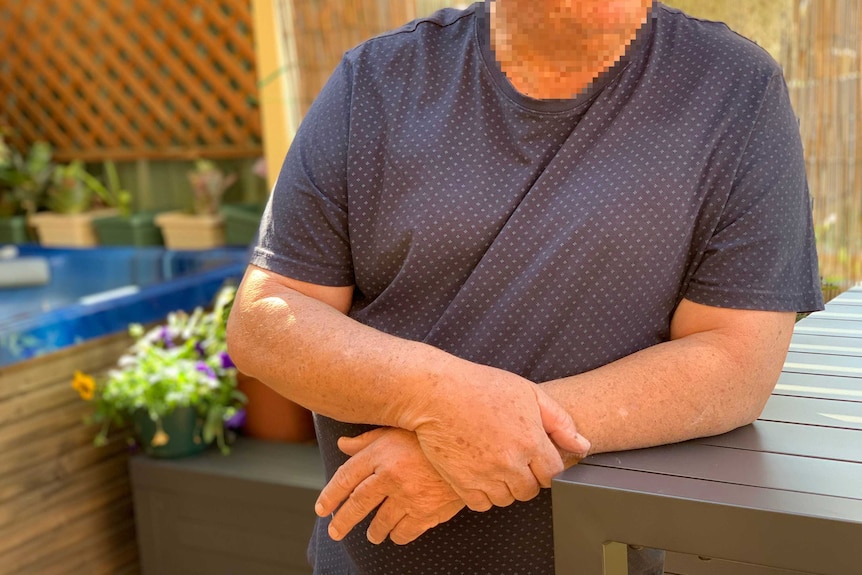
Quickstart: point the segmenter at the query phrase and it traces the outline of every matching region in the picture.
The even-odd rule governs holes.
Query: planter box
[[[172,211],[159,214],[155,219],[156,225],[161,229],[164,240],[165,246],[171,249],[185,250],[208,249],[225,245],[225,232],[224,219],[222,215],[205,216],[189,214],[179,211]]]
[[[247,246],[253,242],[256,238],[265,204],[233,204],[222,206],[221,212],[225,220],[225,234],[226,244],[233,245]]]
[[[52,212],[41,212],[30,216],[29,223],[36,228],[40,243],[45,246],[62,247],[93,247],[98,245],[98,239],[93,223],[95,219],[113,216],[117,215],[117,211],[113,209],[104,209],[77,214],[60,214]]]
[[[155,223],[156,212],[139,212],[127,217],[121,216],[116,216],[97,219],[93,222],[101,245],[114,246],[160,246],[164,244],[161,231]]]
[[[129,466],[133,491],[142,575],[165,575],[199,573],[257,575],[311,575],[312,571],[306,560],[306,550],[315,520],[313,506],[325,480],[317,445],[292,444],[239,438],[228,456],[223,456],[216,450],[209,450],[197,456],[178,459],[157,459],[140,456],[132,457]]]
[[[10,217],[4,217],[0,218],[0,244],[22,244],[30,242],[34,240],[29,236],[26,216],[12,216]]]

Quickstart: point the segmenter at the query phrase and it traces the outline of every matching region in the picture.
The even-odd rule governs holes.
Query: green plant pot
[[[159,430],[156,422],[152,421],[146,410],[138,410],[133,415],[132,420],[136,437],[140,446],[147,455],[158,458],[176,458],[197,454],[205,450],[207,446],[201,436],[204,421],[194,409],[189,407],[180,407],[161,419],[161,430],[164,434],[157,438]]]
[[[114,246],[158,246],[163,245],[161,230],[155,225],[154,220],[157,212],[153,211],[135,213],[127,217],[121,216],[116,216],[97,219],[93,223],[101,245]]]
[[[24,244],[33,241],[28,232],[26,216],[13,216],[9,217],[4,217],[0,218],[0,244]]]
[[[225,220],[225,237],[227,245],[247,246],[255,240],[259,227],[262,214],[266,204],[229,204],[221,206],[221,212]]]

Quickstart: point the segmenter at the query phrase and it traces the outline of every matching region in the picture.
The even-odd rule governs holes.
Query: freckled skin
[[[350,309],[354,288],[312,285],[252,267],[240,292],[260,295],[239,297],[234,309],[244,309],[229,337],[238,362],[313,410],[342,421],[373,423],[385,426],[338,445],[350,457],[323,491],[315,511],[323,518],[336,512],[331,534],[338,539],[373,512],[375,522],[367,534],[371,542],[407,543],[467,506],[476,511],[532,499],[565,465],[572,465],[592,447],[597,452],[639,448],[724,432],[754,419],[777,379],[792,330],[793,313],[714,308],[684,299],[673,314],[669,340],[589,372],[535,385],[507,372],[461,360],[428,345],[393,337],[342,317]],[[492,5],[492,48],[503,73],[521,94],[541,99],[574,98],[583,92],[603,72],[620,60],[648,14],[649,0],[495,0]]]

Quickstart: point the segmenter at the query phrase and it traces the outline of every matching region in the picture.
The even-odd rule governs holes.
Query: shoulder
[[[412,59],[427,53],[453,46],[459,43],[459,39],[469,41],[475,34],[474,16],[476,10],[480,9],[480,4],[474,4],[464,9],[446,8],[425,17],[413,20],[400,27],[371,38],[346,52],[344,59],[354,66],[369,64],[379,66],[395,62],[403,64],[407,58]]]
[[[728,76],[729,80],[749,80],[758,79],[767,83],[773,76],[781,74],[781,68],[768,52],[751,40],[735,32],[725,23],[693,17],[681,11],[662,4],[657,4],[654,15],[656,29],[653,49],[659,57],[668,58],[678,66],[685,64],[700,69]]]

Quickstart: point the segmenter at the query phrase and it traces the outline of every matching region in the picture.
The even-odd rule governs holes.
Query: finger
[[[315,511],[318,516],[324,517],[332,513],[346,500],[360,484],[374,474],[374,468],[371,457],[366,457],[359,453],[340,466],[319,495],[315,504]]]
[[[539,494],[541,487],[530,467],[530,473],[526,473],[511,477],[507,477],[506,483],[509,490],[515,500],[522,501],[529,501]]]
[[[512,504],[516,500],[505,482],[499,481],[486,490],[486,494],[493,505],[497,507],[506,507]]]
[[[431,528],[436,527],[439,523],[434,519],[417,520],[411,517],[405,517],[389,534],[390,539],[397,545],[405,545],[415,540]]]
[[[467,506],[469,508],[474,511],[481,512],[487,511],[493,507],[493,504],[487,494],[481,490],[471,489],[462,490],[457,488],[453,485],[453,489],[456,493]]]
[[[371,543],[376,545],[384,542],[391,532],[407,514],[405,510],[397,504],[393,499],[389,498],[384,501],[378,509],[366,533],[367,538]]]
[[[530,462],[529,466],[536,480],[541,488],[551,488],[552,478],[564,470],[563,462],[558,453],[553,453],[550,458],[544,454],[537,454],[534,460]]]
[[[330,537],[337,541],[344,537],[360,522],[378,507],[386,498],[386,494],[381,487],[381,482],[377,480],[377,476],[371,476],[360,484],[333,516],[329,526]]]
[[[448,504],[438,511],[434,516],[423,518],[418,518],[407,515],[392,529],[389,535],[390,539],[397,545],[405,545],[415,540],[423,534],[436,526],[449,520],[460,512],[464,505],[462,502],[456,501]]]
[[[342,437],[338,439],[338,448],[344,453],[351,456],[355,455],[360,451],[370,445],[385,433],[386,428],[378,428],[354,437]]]
[[[558,447],[564,450],[583,457],[587,455],[591,446],[590,442],[578,433],[575,425],[569,414],[555,401],[537,387],[535,391],[544,430]]]

